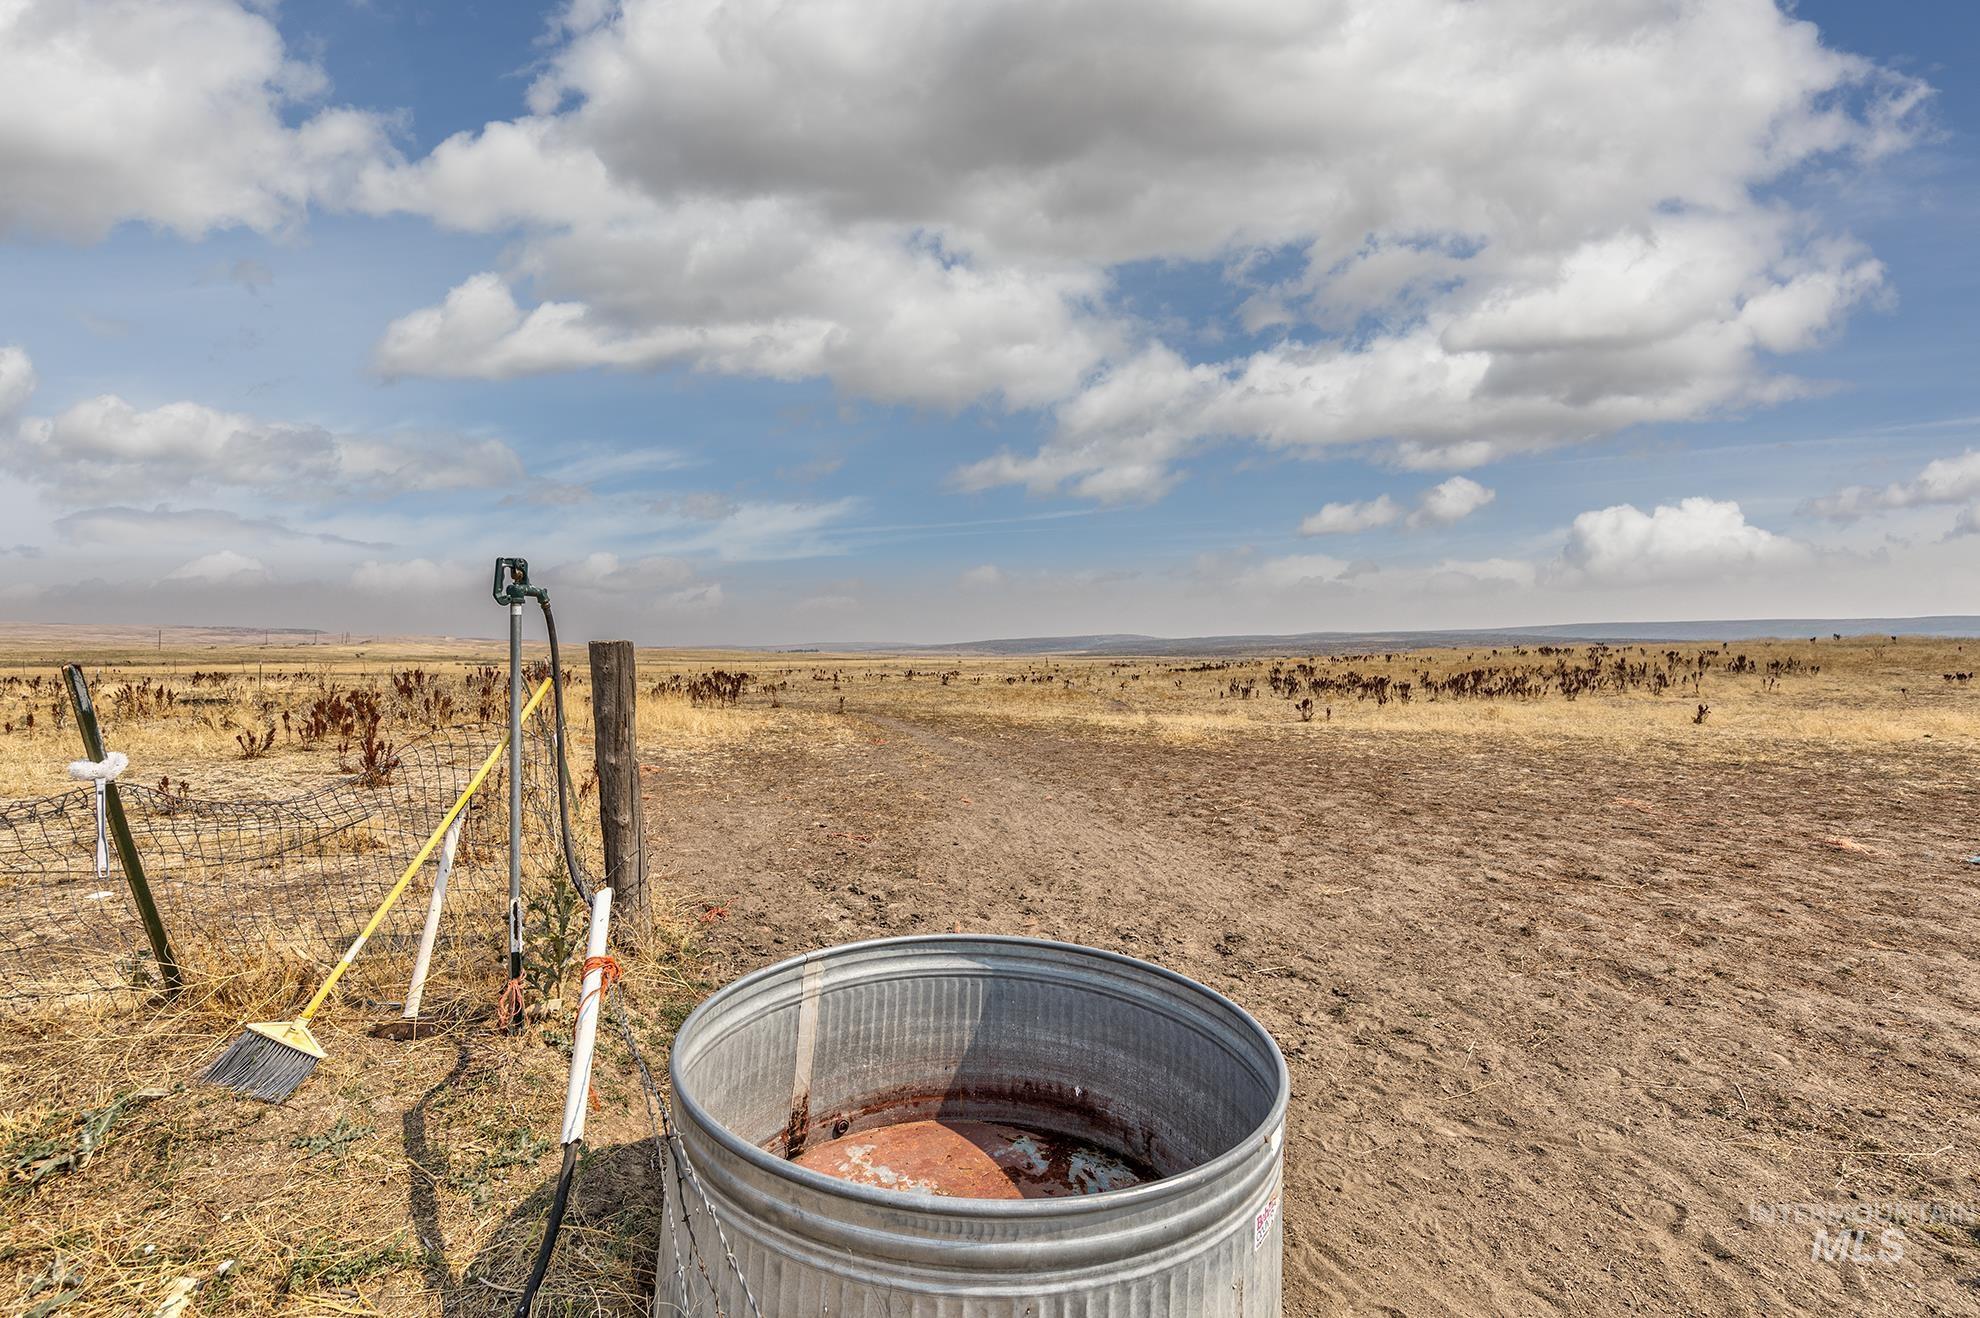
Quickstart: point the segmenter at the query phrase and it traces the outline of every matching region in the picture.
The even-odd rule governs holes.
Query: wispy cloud
[[[650,538],[652,547],[671,556],[706,554],[723,561],[746,562],[834,556],[845,553],[845,546],[833,536],[834,526],[857,513],[864,505],[858,497],[849,497],[817,504],[758,502],[742,502],[715,519],[663,515],[656,519],[663,526]]]
[[[1851,521],[1872,513],[1931,506],[1968,504],[1980,507],[1980,450],[1969,449],[1958,455],[1930,461],[1913,480],[1877,487],[1854,485],[1832,494],[1806,501],[1801,507],[1802,512],[1839,521]]]
[[[591,486],[609,483],[637,482],[637,478],[674,472],[700,465],[700,460],[670,447],[646,444],[632,447],[561,453],[544,471],[544,475],[553,480],[575,485]]]
[[[259,540],[302,542],[373,551],[391,548],[387,544],[350,538],[332,533],[297,530],[279,519],[246,517],[226,510],[207,508],[178,509],[162,506],[146,509],[123,506],[110,506],[83,510],[57,518],[52,525],[65,540],[102,547],[150,546],[161,543],[235,542]]]
[[[1401,505],[1387,493],[1363,502],[1331,502],[1301,521],[1299,529],[1302,536],[1353,534],[1400,523],[1409,529],[1448,526],[1467,517],[1494,501],[1496,492],[1464,476],[1454,476],[1424,491],[1413,509],[1405,513]]]

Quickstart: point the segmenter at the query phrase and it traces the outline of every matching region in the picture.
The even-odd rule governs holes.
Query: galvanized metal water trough
[[[766,1318],[1185,1318],[1252,1318],[1280,1313],[1279,1203],[1288,1075],[1268,1033],[1226,997],[1155,965],[1095,949],[1029,939],[944,936],[882,940],[822,950],[749,975],[708,998],[680,1028],[670,1066],[676,1127],[695,1185],[669,1164],[667,1224],[660,1240],[655,1315],[748,1315],[744,1285]],[[940,1123],[935,1151],[919,1121]]]

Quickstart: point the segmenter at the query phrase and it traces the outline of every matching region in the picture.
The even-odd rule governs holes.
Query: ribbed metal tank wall
[[[716,1225],[765,1318],[1256,1318],[1280,1313],[1280,1192],[1288,1075],[1272,1038],[1234,1003],[1198,984],[1148,963],[1093,949],[1027,939],[947,936],[885,940],[827,949],[751,974],[711,996],[681,1027],[670,1063],[676,1127],[716,1221],[694,1189],[668,1182],[671,1206],[659,1251],[655,1316],[749,1314]],[[798,1166],[786,1156],[813,1142],[920,1118],[1010,1123],[1089,1141],[1154,1170],[1158,1179],[1077,1198],[960,1199],[859,1185]]]

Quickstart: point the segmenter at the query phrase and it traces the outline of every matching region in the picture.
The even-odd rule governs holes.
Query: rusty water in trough
[[[961,1120],[919,1119],[884,1125],[809,1147],[792,1160],[799,1165],[837,1178],[885,1189],[976,1199],[1030,1199],[1075,1196],[1125,1188],[1154,1178],[1151,1173],[1134,1169],[1125,1158],[1076,1138],[1002,1123]]]
[[[655,1314],[747,1313],[740,1276],[765,1316],[884,1313],[901,1318],[1097,1318],[1168,1313],[1227,1318],[1278,1314],[1280,1265],[1279,1202],[1287,1077],[1271,1037],[1238,1007],[1205,987],[1144,962],[1088,948],[1026,939],[946,936],[888,940],[823,950],[748,976],[713,995],[680,1029],[670,1065],[680,1145],[697,1173],[698,1191],[669,1169],[670,1217],[661,1241]]]

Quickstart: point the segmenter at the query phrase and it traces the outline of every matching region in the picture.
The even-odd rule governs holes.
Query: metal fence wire
[[[173,953],[189,980],[231,973],[260,956],[328,966],[356,934],[504,733],[500,724],[474,723],[440,729],[403,746],[386,773],[353,773],[316,789],[278,800],[219,799],[121,781],[117,789]],[[153,991],[163,982],[114,845],[100,872],[95,791],[85,786],[50,797],[0,804],[0,1006]],[[657,1279],[662,1294],[684,1297],[687,1313],[718,1318],[763,1316],[680,1140],[623,1000],[610,997],[614,1024],[634,1064],[650,1129],[649,1157],[664,1195],[662,1223],[674,1237],[678,1276]],[[507,887],[507,756],[469,804],[446,893],[439,945],[497,960],[504,948]],[[554,720],[546,704],[524,726],[525,876],[561,875]],[[370,944],[371,955],[413,952],[426,910],[416,891],[396,905]],[[586,895],[595,887],[586,848],[577,845],[575,885]]]
[[[264,957],[328,964],[355,935],[503,734],[497,725],[470,724],[440,729],[402,747],[383,771],[353,773],[317,789],[277,800],[214,799],[123,781],[117,786],[142,865],[176,958],[189,977],[224,975]],[[55,796],[0,805],[0,1001],[42,1000],[157,988],[161,978],[115,846],[108,849],[106,870],[98,870],[96,793],[85,786]],[[443,947],[501,938],[506,894],[506,759],[466,812],[442,922]],[[538,714],[525,731],[524,797],[532,806],[554,793],[548,716]],[[396,904],[373,944],[410,950],[425,914],[417,898]],[[552,854],[542,834],[526,864],[548,866]]]
[[[612,1019],[637,1073],[649,1128],[648,1162],[660,1177],[663,1227],[674,1241],[675,1277],[657,1277],[655,1314],[680,1315],[686,1318],[765,1318],[714,1208],[672,1123],[668,1102],[648,1063],[634,1023],[621,994],[608,996]],[[538,831],[549,838],[559,835],[553,779],[551,791],[530,797]],[[573,885],[587,900],[598,884],[584,849],[573,845],[571,859],[576,864]]]

